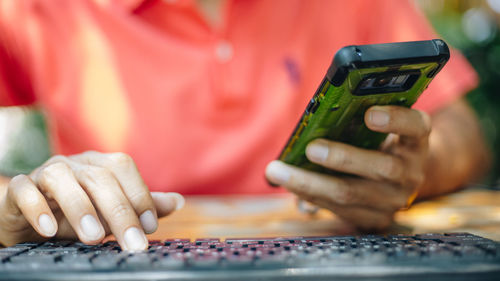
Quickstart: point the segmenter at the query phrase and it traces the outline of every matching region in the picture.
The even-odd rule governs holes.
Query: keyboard
[[[171,239],[160,241],[151,241],[148,250],[139,252],[123,252],[115,241],[97,245],[88,245],[72,241],[51,241],[39,243],[23,243],[7,248],[0,249],[0,280],[283,280],[424,280],[463,280],[467,279],[500,280],[500,243],[468,233],[427,234],[411,235],[391,235],[385,236],[371,235],[349,236],[258,238],[221,240],[217,239]]]

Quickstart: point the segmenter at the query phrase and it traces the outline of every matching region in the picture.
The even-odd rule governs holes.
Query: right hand
[[[52,237],[60,239],[78,239],[87,244],[96,244],[102,241],[106,235],[113,233],[123,250],[147,250],[148,243],[145,234],[155,232],[158,226],[158,217],[163,217],[184,206],[184,198],[178,193],[149,192],[131,157],[123,153],[111,153],[107,154],[91,151],[68,157],[54,156],[28,176],[18,175],[11,179],[4,196],[0,200],[0,243],[7,246],[26,241],[40,241]]]

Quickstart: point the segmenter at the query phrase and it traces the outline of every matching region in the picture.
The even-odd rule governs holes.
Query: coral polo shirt
[[[391,1],[275,0],[229,0],[224,3],[221,25],[215,26],[208,24],[193,1],[127,0],[8,0],[0,2],[0,105],[38,105],[46,114],[54,153],[69,155],[89,150],[108,152],[122,151],[131,155],[151,190],[177,191],[184,194],[277,192],[266,184],[263,173],[266,164],[277,157],[313,93],[327,69],[336,50],[345,45],[431,39],[436,37],[425,19],[410,2],[398,0]],[[475,73],[459,53],[453,51],[451,60],[419,101],[415,107],[431,112],[450,103],[472,88],[476,82]]]

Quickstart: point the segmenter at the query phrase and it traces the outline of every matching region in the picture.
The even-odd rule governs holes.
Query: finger
[[[152,192],[151,194],[157,211],[158,213],[158,217],[163,217],[168,215],[177,210],[181,209],[185,205],[185,200],[183,196],[178,193],[171,192],[167,193],[161,192]]]
[[[105,168],[94,166],[77,164],[73,163],[72,167],[75,172],[76,179],[88,193],[95,203],[99,211],[106,221],[111,231],[115,236],[118,242],[124,250],[134,251],[139,250],[144,250],[148,247],[148,242],[136,213],[129,201],[123,192],[119,184],[111,172]]]
[[[91,201],[86,193],[79,184],[69,166],[65,163],[61,162],[57,162],[44,167],[35,176],[35,180],[43,191],[50,194],[58,204],[64,215],[68,220],[82,242],[90,244],[95,244],[99,242],[104,238],[105,232],[98,218],[97,213]]]
[[[406,202],[406,198],[404,193],[400,192],[395,188],[382,183],[360,179],[350,178],[340,178],[313,172],[288,165],[280,161],[273,161],[266,167],[266,175],[270,181],[283,186],[289,190],[310,201],[319,199],[344,206],[360,206],[383,210],[392,210],[402,207]]]
[[[152,233],[157,230],[158,224],[157,217],[158,217],[154,202],[148,188],[144,182],[134,162],[130,156],[124,153],[114,153],[104,154],[94,151],[90,151],[71,157],[73,159],[83,160],[88,164],[102,167],[111,171],[118,182],[129,201],[139,217],[142,227],[146,233]]]
[[[306,156],[312,162],[333,170],[346,173],[360,176],[375,180],[387,180],[393,182],[401,183],[404,179],[405,175],[405,162],[399,157],[379,151],[369,150],[359,148],[349,145],[341,143],[328,141],[323,139],[317,139],[308,144],[306,148]]]
[[[408,108],[397,106],[373,106],[366,111],[365,116],[365,123],[369,129],[379,132],[392,133],[400,135],[411,139],[409,140],[419,145],[419,140],[425,140],[429,136],[431,129],[431,121],[429,116],[423,112]]]
[[[27,175],[18,175],[9,182],[8,189],[8,195],[12,202],[12,209],[17,208],[21,211],[24,217],[38,234],[44,237],[53,237],[57,232],[57,222],[43,195]]]

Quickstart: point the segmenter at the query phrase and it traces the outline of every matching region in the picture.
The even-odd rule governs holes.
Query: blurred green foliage
[[[449,44],[461,51],[475,68],[480,78],[480,83],[478,87],[467,95],[467,99],[478,115],[485,135],[494,153],[494,163],[490,175],[484,181],[498,184],[500,165],[500,139],[499,135],[500,125],[500,97],[499,93],[500,83],[500,49],[499,14],[492,10],[487,1],[449,0],[418,0],[436,30]]]
[[[42,114],[37,110],[25,108],[21,125],[19,130],[13,130],[14,134],[15,135],[9,136],[9,146],[7,151],[0,163],[0,175],[13,176],[19,174],[26,174],[42,164],[46,160],[50,157],[50,152],[46,129],[46,125]]]

